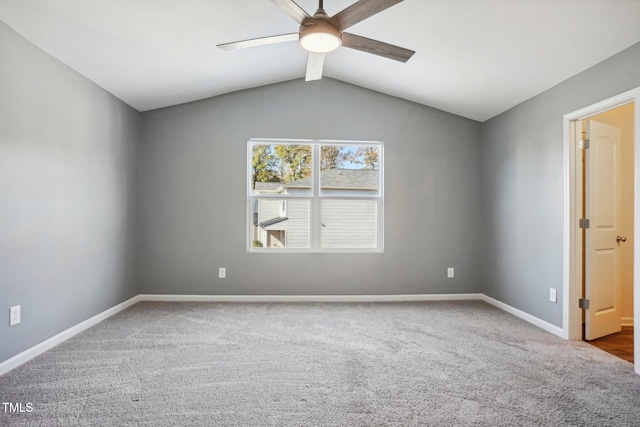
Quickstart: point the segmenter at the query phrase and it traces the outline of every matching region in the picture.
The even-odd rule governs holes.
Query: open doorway
[[[633,320],[634,244],[634,103],[631,102],[583,119],[577,126],[581,131],[579,156],[582,162],[582,218],[588,218],[591,223],[582,225],[582,301],[588,301],[588,309],[583,310],[583,340],[611,354],[633,363],[634,359],[633,342]]]
[[[640,115],[640,88],[568,114],[564,116],[565,134],[565,247],[564,251],[563,330],[566,338],[574,340],[586,339],[596,344],[598,337],[622,333],[633,340],[632,353],[640,356],[638,331],[635,327],[630,334],[634,319],[640,318],[640,274],[634,274],[634,266],[640,266],[640,239],[638,235],[640,224],[638,175],[640,162]],[[634,368],[640,375],[639,357],[634,357]],[[620,137],[619,143],[612,143],[617,131]],[[596,141],[585,144],[585,140],[601,138]],[[614,162],[617,155],[624,164]],[[619,290],[614,286],[619,279]]]

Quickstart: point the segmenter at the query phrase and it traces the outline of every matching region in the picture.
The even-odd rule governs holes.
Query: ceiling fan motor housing
[[[318,53],[325,53],[330,52],[338,48],[342,45],[342,32],[332,24],[324,11],[319,10],[314,16],[312,21],[304,21],[300,27],[299,34],[299,40],[302,47],[308,51]]]

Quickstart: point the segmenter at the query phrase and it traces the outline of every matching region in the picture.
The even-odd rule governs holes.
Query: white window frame
[[[278,139],[250,138],[247,144],[247,197],[246,242],[247,252],[275,254],[280,253],[384,253],[384,143],[379,141],[324,140],[306,139]],[[312,146],[311,191],[307,194],[266,194],[254,195],[252,189],[252,158],[254,145],[308,145]],[[310,206],[310,225],[309,248],[275,248],[253,247],[253,231],[254,201],[260,199],[278,199],[287,201],[291,199],[302,199],[309,200]],[[346,194],[338,194],[320,190],[320,147],[329,145],[340,146],[378,146],[378,158],[377,191],[373,194],[356,193]],[[377,248],[321,248],[321,201],[331,199],[375,200],[377,204]]]

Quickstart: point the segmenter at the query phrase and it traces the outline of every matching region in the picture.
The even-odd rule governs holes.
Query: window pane
[[[379,146],[359,145],[355,146],[341,145],[322,145],[321,150],[321,161],[320,186],[322,191],[330,192],[335,195],[359,195],[369,193],[374,196],[378,189],[378,170]]]
[[[312,150],[310,145],[271,144],[256,144],[251,146],[252,152],[252,179],[251,186],[252,194],[308,194],[311,190],[311,174]]]
[[[345,249],[356,248],[377,248],[378,216],[378,200],[361,200],[327,199],[322,201],[321,248]]]
[[[310,248],[310,201],[306,199],[291,199],[259,198],[254,200],[252,247],[268,248]]]

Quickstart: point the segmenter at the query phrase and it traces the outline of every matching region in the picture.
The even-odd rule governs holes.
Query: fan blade
[[[348,33],[342,33],[342,46],[381,56],[401,62],[407,62],[413,55],[415,51],[410,50],[383,42]]]
[[[322,77],[323,68],[326,55],[325,53],[319,53],[309,52],[308,57],[307,67],[306,74],[306,81],[320,80]]]
[[[380,12],[404,0],[360,0],[342,11],[330,18],[330,22],[342,31]]]
[[[305,19],[313,19],[304,10],[292,0],[271,0],[274,4],[278,5],[281,9],[295,20],[301,25]]]
[[[296,41],[300,38],[298,33],[290,33],[281,35],[258,38],[216,45],[220,48],[224,50],[234,50],[239,49],[279,43],[292,41]]]

